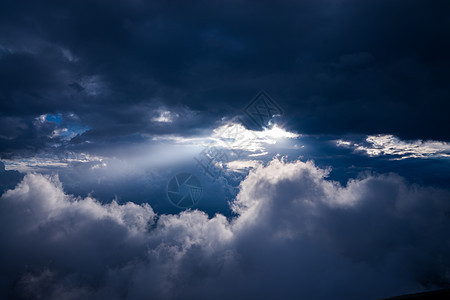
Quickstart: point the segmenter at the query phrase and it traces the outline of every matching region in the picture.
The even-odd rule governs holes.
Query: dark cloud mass
[[[446,114],[448,110],[449,42],[448,5],[444,2],[402,1],[393,3],[389,1],[284,1],[275,3],[269,1],[199,2],[133,2],[115,1],[111,3],[93,1],[85,4],[53,1],[18,3],[14,1],[2,1],[0,38],[1,54],[0,65],[2,113],[23,118],[49,112],[76,112],[91,129],[96,136],[125,135],[147,131],[148,118],[141,114],[158,100],[169,106],[185,105],[211,118],[219,118],[225,114],[234,114],[263,87],[291,111],[292,124],[307,133],[392,133],[403,137],[448,140]],[[202,127],[203,123],[190,126]]]
[[[450,140],[448,120],[450,92],[450,25],[448,1],[329,0],[267,1],[230,0],[196,1],[72,1],[24,1],[0,0],[0,241],[0,299],[372,299],[450,287],[449,225],[450,205]],[[200,200],[187,210],[168,202],[168,181],[179,173],[193,173],[201,184]],[[266,114],[254,95],[269,95],[270,103],[281,109]]]

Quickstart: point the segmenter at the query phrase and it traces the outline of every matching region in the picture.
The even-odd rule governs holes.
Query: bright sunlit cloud
[[[152,140],[164,143],[165,142],[181,144],[188,146],[206,147],[211,146],[233,150],[245,151],[250,152],[249,156],[262,156],[268,154],[266,146],[275,144],[279,142],[300,137],[300,135],[296,133],[290,132],[274,124],[271,128],[266,128],[262,131],[258,131],[247,129],[242,124],[230,122],[224,125],[220,126],[213,130],[212,134],[207,136],[193,137],[185,137],[173,135],[161,135],[152,137]]]
[[[294,139],[299,137],[300,135],[295,133],[289,132],[282,128],[274,124],[270,129],[266,128],[262,131],[256,131],[245,128],[243,125],[236,123],[229,123],[215,129],[211,138],[215,141],[218,146],[232,150],[239,150],[251,152],[261,152],[256,155],[264,155],[266,149],[266,145],[276,144],[279,141],[285,139]]]
[[[336,141],[336,145],[340,147],[351,148],[358,152],[363,152],[372,157],[387,155],[388,156],[395,156],[394,160],[400,160],[410,158],[446,158],[450,157],[450,144],[445,142],[416,140],[412,141],[404,141],[392,135],[371,135],[366,138],[364,142],[358,143],[342,140],[341,139]]]

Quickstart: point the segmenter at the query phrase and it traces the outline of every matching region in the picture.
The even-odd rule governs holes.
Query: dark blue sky
[[[246,298],[323,299],[371,299],[450,286],[448,236],[450,204],[450,130],[448,119],[450,92],[450,37],[449,4],[445,1],[362,1],[350,0],[290,1],[18,1],[0,0],[0,238],[5,246],[1,251],[0,298],[23,299],[45,298],[132,299]],[[200,199],[189,209],[173,206],[167,194],[169,180],[179,173],[194,174],[203,189]],[[263,90],[266,99],[257,98]]]

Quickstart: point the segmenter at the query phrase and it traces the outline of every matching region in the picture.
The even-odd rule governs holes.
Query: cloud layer
[[[393,2],[388,0],[376,1],[336,0],[316,1],[230,1],[194,1],[189,4],[179,0],[169,6],[165,1],[119,1],[112,3],[94,1],[85,6],[73,1],[18,4],[13,1],[4,0],[0,4],[0,153],[3,159],[17,155],[30,156],[55,144],[73,147],[86,147],[96,153],[121,141],[126,144],[146,134],[176,134],[188,137],[213,128],[222,117],[236,116],[261,89],[265,89],[283,109],[295,131],[310,134],[344,134],[350,132],[365,134],[387,133],[410,139],[430,139],[448,141],[447,118],[449,91],[449,31],[447,2],[434,3],[415,0]],[[40,116],[61,114],[63,124],[35,124],[34,119]],[[78,116],[76,122],[70,119],[71,114]],[[71,137],[73,144],[66,145]]]
[[[231,205],[236,216],[227,218],[219,214],[211,218],[201,211],[186,211],[173,215],[156,215],[148,204],[101,203],[91,198],[78,198],[65,194],[58,178],[34,174],[27,175],[15,189],[7,191],[0,199],[0,234],[2,245],[1,256],[1,297],[61,299],[141,298],[172,299],[217,298],[327,299],[334,297],[349,299],[373,298],[420,290],[449,284],[450,255],[447,235],[449,228],[450,195],[448,191],[408,184],[404,179],[394,174],[379,175],[367,174],[349,182],[344,186],[327,179],[328,170],[320,169],[311,162],[287,162],[282,159],[274,159],[265,166],[256,167],[240,185],[240,192]]]
[[[450,158],[450,144],[446,142],[417,140],[413,141],[404,141],[392,135],[375,135],[373,136],[369,136],[360,144],[343,140],[339,140],[336,142],[337,146],[352,148],[356,151],[362,152],[372,157],[377,156],[392,156],[394,159],[399,160],[410,158]]]

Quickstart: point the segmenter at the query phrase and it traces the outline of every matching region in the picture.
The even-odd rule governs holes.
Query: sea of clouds
[[[313,162],[287,161],[282,158],[275,158],[268,163],[257,167],[241,182],[238,195],[230,204],[234,213],[233,218],[218,214],[211,218],[203,211],[189,210],[171,215],[157,215],[149,204],[100,202],[90,197],[82,198],[65,193],[59,178],[35,173],[27,174],[16,187],[4,193],[0,199],[0,265],[0,297],[23,299],[299,299],[371,299],[446,286],[450,281],[450,217],[450,191],[412,184],[396,174],[362,174],[342,185],[327,178],[329,171],[317,167]]]

